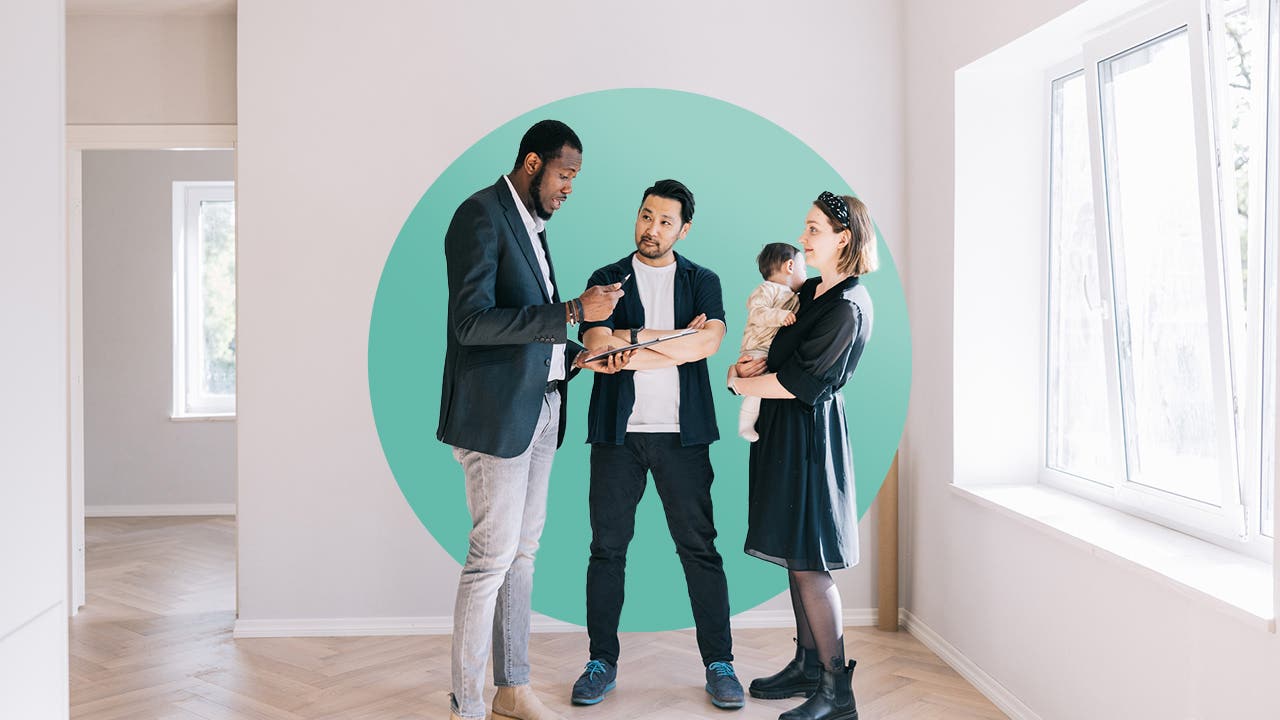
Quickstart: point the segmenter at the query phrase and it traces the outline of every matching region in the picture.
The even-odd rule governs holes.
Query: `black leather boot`
[[[760,699],[783,699],[799,695],[810,697],[817,690],[822,669],[816,650],[809,650],[797,644],[795,657],[779,672],[767,677],[752,680],[749,687],[749,692],[752,697]]]
[[[851,684],[855,661],[850,661],[847,666],[833,672],[824,668],[821,673],[819,685],[815,694],[798,707],[779,715],[779,720],[858,720],[858,714]]]

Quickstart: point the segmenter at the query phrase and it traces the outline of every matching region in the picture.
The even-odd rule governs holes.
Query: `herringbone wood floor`
[[[448,718],[449,644],[448,636],[231,640],[234,611],[234,520],[227,518],[147,518],[143,519],[90,519],[87,524],[87,606],[71,622],[71,717],[77,720],[403,720]],[[570,706],[567,692],[585,660],[586,637],[580,633],[536,634],[531,642],[535,687],[545,702],[572,720],[731,718],[738,720],[774,718],[798,701],[749,701],[742,711],[731,713],[711,708],[701,687],[702,671],[691,631],[624,635],[624,660],[617,690],[601,705],[587,708]],[[850,656],[860,661],[854,684],[863,720],[1005,718],[995,707],[910,635],[849,627],[846,637]],[[743,679],[773,672],[790,658],[792,646],[788,630],[736,630],[735,665]]]

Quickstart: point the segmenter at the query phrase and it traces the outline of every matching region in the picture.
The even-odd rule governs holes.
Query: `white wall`
[[[1214,607],[1210,600],[1179,592],[1139,571],[960,497],[951,487],[961,434],[954,424],[953,371],[963,368],[953,349],[966,324],[985,321],[953,308],[956,272],[968,277],[985,269],[955,256],[955,202],[963,197],[954,184],[955,134],[955,71],[1078,4],[1073,0],[978,0],[963,4],[940,0],[912,0],[907,4],[906,93],[908,208],[908,299],[913,321],[915,380],[907,432],[909,449],[902,468],[909,523],[905,608],[1045,720],[1179,718],[1273,719],[1280,715],[1280,639]]]
[[[0,240],[0,392],[4,408],[0,415],[0,604],[0,718],[66,718],[68,711],[67,605],[68,597],[66,254],[64,202],[64,148],[63,3],[47,0],[7,0],[0,8],[0,155],[0,218],[5,218]]]
[[[235,422],[175,422],[169,419],[172,406],[173,181],[234,180],[234,151],[84,151],[83,156],[84,335],[86,504],[91,515],[102,506],[185,506],[235,503]]]
[[[429,184],[469,145],[512,117],[554,99],[605,88],[659,86],[707,94],[764,115],[809,144],[863,195],[900,258],[903,225],[901,16],[895,0],[816,1],[806,12],[779,12],[776,2],[655,2],[621,12],[616,5],[578,0],[557,5],[390,2],[371,5],[324,0],[239,5],[239,410],[240,619],[448,617],[459,567],[430,537],[406,504],[383,459],[368,400],[366,353],[371,304],[384,261],[403,220]],[[874,608],[874,561],[838,575],[847,608]],[[874,522],[863,523],[864,557],[874,558]],[[788,601],[776,598],[767,607],[786,610]],[[323,206],[323,215],[295,210]]]
[[[74,124],[234,124],[236,120],[236,18],[231,15],[147,16],[143,15],[69,15],[66,22],[67,68],[67,122]]]

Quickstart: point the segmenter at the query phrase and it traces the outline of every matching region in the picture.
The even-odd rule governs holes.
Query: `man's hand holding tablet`
[[[661,336],[647,341],[599,350],[581,360],[584,364],[606,359],[613,355],[626,352],[627,353],[643,348],[696,333],[697,329],[686,329],[665,336]]]

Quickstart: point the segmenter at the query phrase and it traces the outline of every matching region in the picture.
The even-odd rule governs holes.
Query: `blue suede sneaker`
[[[607,693],[616,687],[616,678],[617,670],[616,666],[604,660],[593,659],[586,664],[584,671],[573,685],[571,701],[576,705],[593,705],[602,701]]]
[[[706,682],[705,689],[710,696],[712,704],[719,708],[726,709],[738,709],[744,707],[744,694],[742,686],[736,675],[732,665],[727,662],[718,661],[706,666]]]

